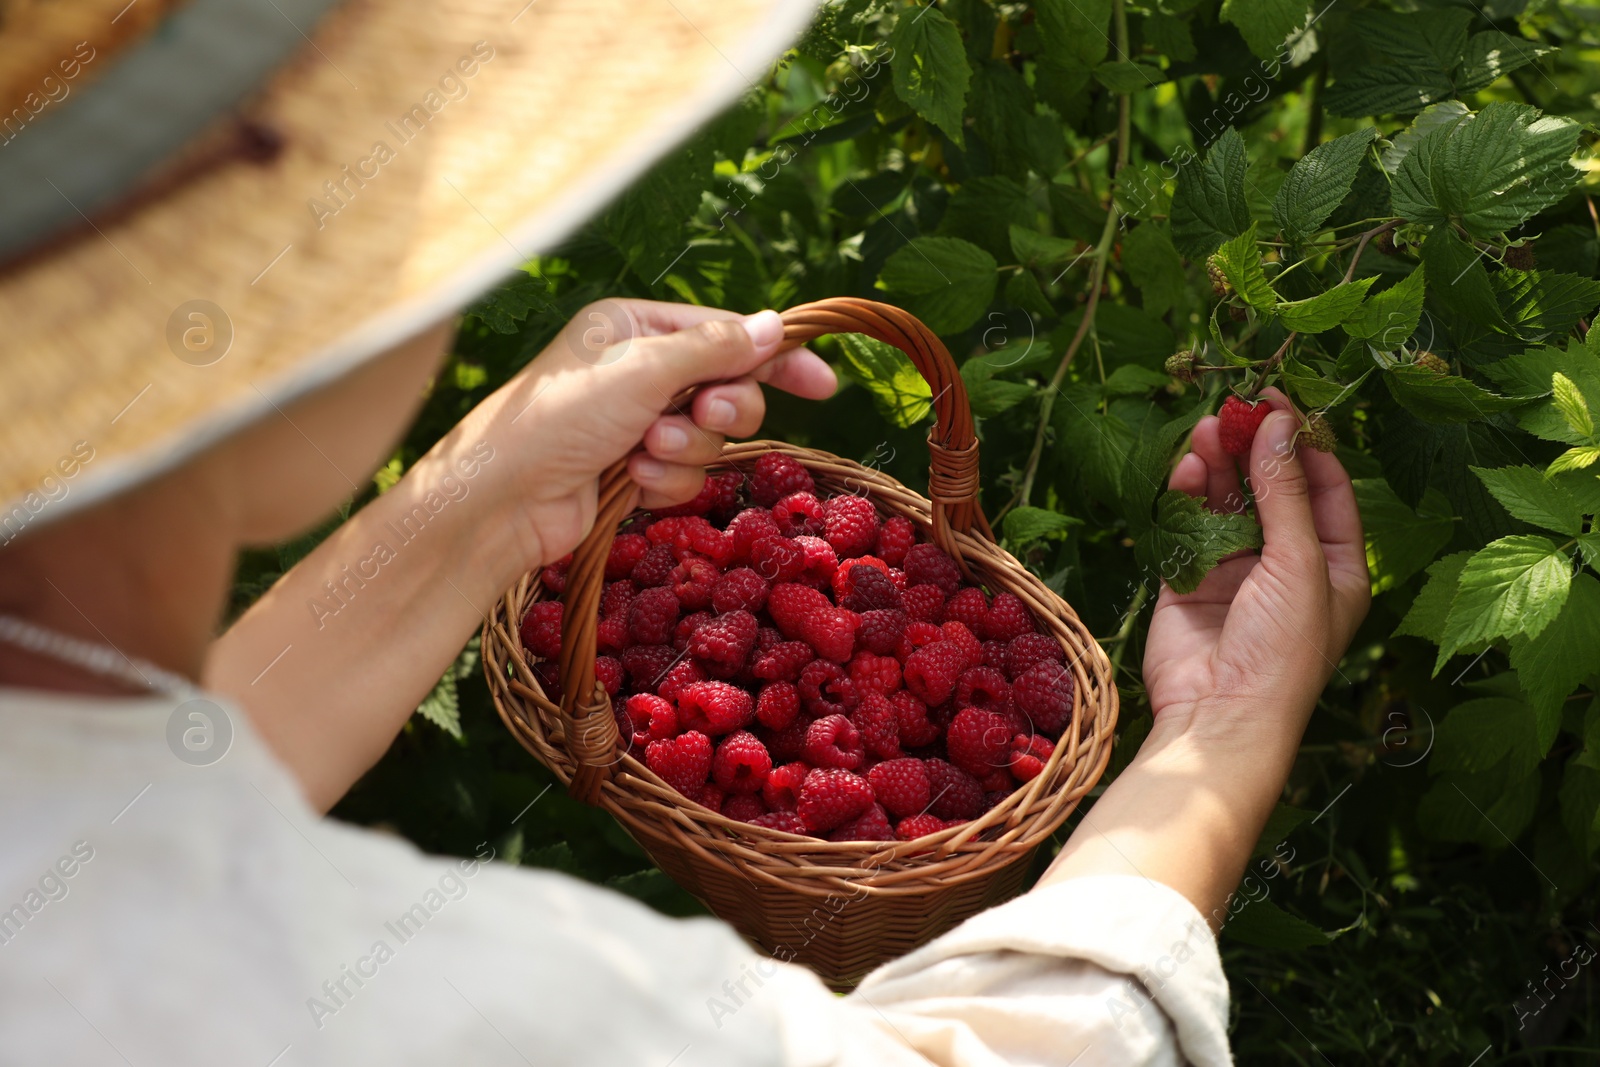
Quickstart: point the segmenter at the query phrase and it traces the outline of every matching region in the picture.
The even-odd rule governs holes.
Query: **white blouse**
[[[215,1065],[585,1064],[639,1067],[892,1065],[1035,1065],[1228,1064],[1227,989],[1214,940],[1198,912],[1172,889],[1134,877],[1083,878],[1034,892],[979,915],[929,945],[872,973],[851,996],[834,996],[809,971],[761,956],[715,919],[667,919],[628,897],[557,874],[494,862],[426,857],[404,841],[318,817],[238,709],[217,698],[224,723],[189,718],[172,698],[111,699],[0,689],[0,1064]]]

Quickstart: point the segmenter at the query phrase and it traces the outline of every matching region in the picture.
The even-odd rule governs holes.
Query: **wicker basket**
[[[834,988],[848,988],[877,965],[919,946],[975,913],[1019,893],[1036,847],[1058,828],[1107,767],[1119,702],[1109,661],[1072,609],[996,543],[978,503],[977,444],[966,389],[946,348],[932,332],[903,310],[866,300],[839,297],[793,308],[783,314],[787,339],[800,344],[829,333],[858,332],[903,349],[931,386],[937,422],[929,437],[931,502],[880,472],[825,452],[765,440],[726,445],[719,468],[749,469],[765,451],[782,451],[808,468],[821,492],[865,493],[883,515],[904,515],[992,593],[1004,590],[1019,596],[1063,646],[1077,686],[1073,721],[1041,774],[977,820],[908,842],[825,842],[731,820],[685,798],[622,748],[610,702],[594,678],[596,622],[607,554],[633,494],[622,462],[602,476],[596,525],[574,554],[567,576],[560,670],[561,706],[545,698],[517,627],[530,603],[548,596],[535,572],[507,592],[485,623],[482,645],[486,675],[499,713],[512,733],[580,799],[610,811],[665,872],[764,951],[809,966]]]

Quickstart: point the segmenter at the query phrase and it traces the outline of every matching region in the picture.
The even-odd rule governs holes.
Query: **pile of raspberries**
[[[870,500],[846,494],[819,499],[810,473],[793,458],[774,452],[761,455],[748,479],[738,470],[712,475],[694,501],[634,519],[618,535],[607,559],[597,638],[596,677],[611,696],[623,744],[681,794],[733,820],[836,841],[913,839],[977,817],[1041,772],[1073,714],[1075,688],[1059,641],[1037,631],[1034,618],[1019,598],[966,585],[955,561],[932,543],[921,543],[906,517],[881,519]],[[546,599],[530,606],[520,634],[548,696],[558,700],[562,603]],[[543,569],[542,582],[555,595],[565,590],[567,559]]]

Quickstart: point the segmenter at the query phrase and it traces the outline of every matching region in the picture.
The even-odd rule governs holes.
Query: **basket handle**
[[[930,386],[935,423],[927,438],[930,455],[929,497],[932,503],[933,541],[960,563],[956,533],[994,538],[979,501],[978,446],[966,387],[946,346],[932,331],[903,309],[867,299],[840,296],[797,306],[782,312],[786,342],[799,345],[831,333],[860,333],[902,350]],[[568,749],[577,762],[568,793],[586,803],[595,804],[618,759],[619,736],[609,697],[595,679],[596,629],[606,561],[619,526],[632,508],[634,486],[624,458],[611,465],[600,477],[598,509],[592,529],[573,553],[565,589],[559,669],[562,682],[561,717]]]

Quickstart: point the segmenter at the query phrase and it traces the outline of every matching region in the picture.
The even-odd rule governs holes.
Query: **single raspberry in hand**
[[[1258,428],[1272,410],[1265,402],[1247,402],[1231,394],[1224,401],[1219,413],[1219,435],[1222,446],[1227,453],[1236,457],[1247,456]]]

